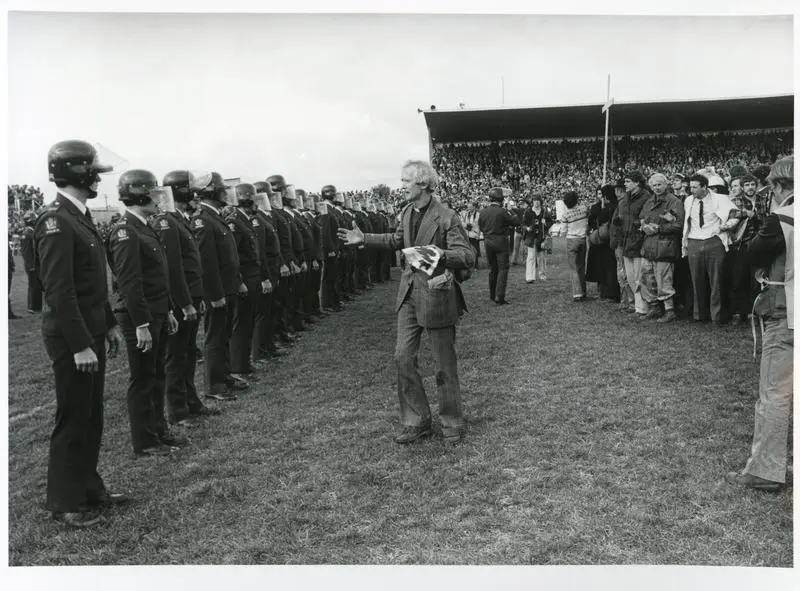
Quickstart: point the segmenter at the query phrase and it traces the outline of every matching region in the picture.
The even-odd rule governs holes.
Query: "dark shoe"
[[[661,310],[657,309],[651,309],[644,315],[642,319],[644,320],[648,320],[659,319],[662,315],[662,314]]]
[[[159,435],[159,439],[162,444],[169,447],[173,447],[177,448],[185,446],[189,444],[189,440],[186,437],[169,432]]]
[[[304,317],[303,321],[307,324],[312,325],[317,323],[317,319],[312,316],[306,316],[308,317]]]
[[[726,475],[726,481],[731,485],[767,492],[779,492],[784,484],[777,482],[768,480],[748,474],[743,474],[735,472],[731,472]]]
[[[71,527],[78,528],[85,528],[99,525],[107,521],[104,517],[93,511],[85,512],[69,512],[65,513],[57,512],[52,512],[52,518],[57,521]]]
[[[32,309],[28,309],[27,311],[29,315],[34,315],[38,313],[38,311]]]
[[[511,304],[511,302],[505,299],[501,299],[503,300],[496,300],[496,304],[499,305],[507,305]]]
[[[205,395],[205,398],[221,401],[233,401],[238,399],[236,395],[226,391],[222,391],[220,392],[214,392]]]
[[[225,383],[226,387],[232,390],[246,390],[249,386],[248,382],[234,375],[228,375],[225,379]]]
[[[267,349],[267,353],[269,357],[279,357],[287,355],[286,349],[274,347],[273,348],[269,348]]]
[[[459,428],[443,428],[442,430],[443,438],[445,443],[453,445],[458,443],[463,440],[463,430]]]
[[[666,323],[678,320],[677,317],[673,310],[667,310],[663,316],[656,320],[657,323]]]
[[[573,302],[576,303],[580,303],[586,301],[586,296],[573,296]]]
[[[194,417],[195,416],[206,416],[219,415],[223,412],[221,410],[215,407],[204,406],[195,411],[190,411],[190,415]]]
[[[95,499],[89,500],[89,507],[96,507],[109,508],[115,506],[124,505],[132,502],[132,498],[124,493],[112,493],[105,491]]]
[[[259,377],[253,373],[236,373],[231,375],[231,377],[242,382],[247,385],[250,382],[256,382],[261,381]]]
[[[142,457],[165,456],[170,455],[176,451],[178,451],[178,448],[159,443],[157,445],[135,451],[135,455],[138,457]]]
[[[737,326],[743,323],[742,315],[738,314],[734,314],[731,319],[731,322],[730,322],[732,326]]]
[[[9,312],[8,317],[8,319],[19,319],[20,317],[13,313],[14,312]]]
[[[423,438],[431,436],[431,431],[430,426],[412,427],[414,426],[406,426],[396,438],[394,441],[399,444],[409,444]]]

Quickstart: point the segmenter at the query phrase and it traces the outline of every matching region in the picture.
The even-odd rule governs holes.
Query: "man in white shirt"
[[[721,283],[724,258],[730,243],[730,238],[727,231],[734,226],[737,220],[729,220],[729,212],[736,208],[726,195],[708,191],[708,178],[697,173],[690,178],[690,195],[685,202],[685,217],[683,229],[682,256],[688,260],[694,290],[694,306],[693,315],[695,321],[711,321],[717,325],[722,319]]]

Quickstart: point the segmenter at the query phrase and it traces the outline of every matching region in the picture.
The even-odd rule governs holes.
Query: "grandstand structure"
[[[794,94],[772,96],[644,102],[615,102],[611,110],[611,137],[636,137],[662,135],[730,132],[739,133],[772,130],[793,130]],[[450,144],[483,143],[528,140],[536,141],[585,140],[603,138],[604,132],[603,103],[566,106],[520,107],[484,109],[436,109],[422,110],[427,128],[431,159],[436,146]]]

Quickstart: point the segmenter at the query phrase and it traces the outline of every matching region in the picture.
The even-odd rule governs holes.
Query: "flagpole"
[[[604,106],[605,116],[604,150],[603,169],[602,185],[606,185],[607,171],[607,159],[609,126],[610,108],[611,97],[610,96],[610,74],[608,74],[607,83],[607,100]]]

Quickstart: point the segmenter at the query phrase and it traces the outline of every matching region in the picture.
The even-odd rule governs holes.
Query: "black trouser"
[[[126,311],[116,313],[117,320],[122,330],[125,339],[130,372],[127,402],[132,444],[135,452],[158,445],[160,436],[166,432],[166,421],[164,415],[164,387],[165,383],[164,362],[166,351],[167,329],[166,314],[153,314],[148,328],[152,338],[152,349],[143,353],[137,346],[136,327]]]
[[[676,261],[673,273],[673,286],[676,292],[673,298],[676,311],[680,311],[687,316],[692,316],[694,297],[693,287],[689,265],[687,258],[681,258]]]
[[[303,327],[302,294],[302,287],[304,283],[305,274],[302,272],[292,275],[289,279],[289,289],[287,307],[286,306],[287,314],[286,318],[288,326],[295,330],[299,330]]]
[[[44,335],[44,342],[47,353],[51,360],[55,379],[56,401],[55,425],[51,434],[48,467],[46,509],[55,512],[77,512],[104,492],[105,486],[97,471],[98,460],[103,428],[103,398],[106,363],[105,336],[95,336],[92,347],[98,359],[98,370],[93,373],[81,372],[76,369],[73,355],[63,337]]]
[[[28,279],[27,300],[28,309],[39,313],[42,309],[42,285],[37,271],[28,271],[27,274]]]
[[[273,291],[272,293],[259,295],[258,306],[255,321],[255,329],[253,334],[252,349],[254,358],[259,359],[265,356],[273,346],[275,330],[274,305],[275,296]]]
[[[272,315],[275,334],[284,335],[288,333],[288,311],[289,283],[289,278],[282,278],[278,280],[273,292],[272,309]]]
[[[206,394],[219,394],[227,391],[225,382],[227,373],[226,362],[226,354],[228,342],[226,339],[228,318],[229,312],[232,308],[232,296],[226,296],[227,304],[219,308],[215,308],[207,304],[205,319],[204,350],[205,380],[205,388]]]
[[[751,265],[751,259],[747,249],[748,245],[746,243],[742,245],[731,246],[728,255],[729,261],[727,267],[729,274],[730,312],[745,317],[752,312],[753,303],[757,290],[757,283],[754,278],[754,271]]]
[[[335,257],[329,257],[325,260],[322,277],[322,299],[323,307],[329,308],[340,306],[339,279],[339,260]]]
[[[259,277],[245,277],[244,282],[247,288],[247,294],[238,296],[232,327],[232,334],[230,342],[230,368],[232,373],[237,374],[248,373],[252,366],[251,361],[252,345],[257,311],[261,289]]]
[[[305,291],[305,309],[308,314],[316,314],[320,312],[320,292],[322,273],[322,269],[321,267],[315,270],[309,266],[309,270],[307,273],[307,283]]]
[[[356,252],[356,287],[359,289],[364,290],[369,282],[369,276],[368,272],[369,266],[369,257],[367,249],[365,248],[359,248]]]
[[[370,254],[372,258],[372,265],[371,274],[373,282],[381,283],[384,281],[383,268],[383,262],[385,253],[382,249],[378,250],[370,249]]]
[[[388,282],[391,278],[391,274],[392,260],[396,253],[392,250],[381,250],[382,262],[382,271],[384,279]]]
[[[342,251],[342,265],[343,269],[342,278],[342,293],[347,295],[352,294],[355,290],[355,283],[354,279],[355,269],[355,251],[352,247],[348,247]]]
[[[199,319],[188,321],[184,318],[182,311],[176,308],[172,311],[178,322],[178,330],[175,334],[167,336],[167,341],[165,361],[166,387],[166,397],[169,419],[175,422],[185,419],[191,414],[199,412],[203,405],[198,396],[195,385],[195,374],[197,359],[196,341],[199,328]],[[202,299],[198,297],[192,299],[195,309],[199,309]]]
[[[490,268],[489,279],[489,285],[490,299],[502,302],[505,298],[506,287],[509,269],[509,252],[505,237],[501,240],[485,242],[486,252],[486,257]]]

